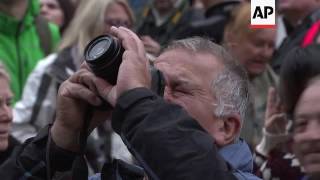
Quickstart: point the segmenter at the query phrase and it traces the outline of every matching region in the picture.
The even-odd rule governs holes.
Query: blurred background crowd
[[[254,167],[256,175],[266,180],[277,179],[300,180],[305,176],[304,167],[310,160],[320,164],[320,126],[320,95],[318,74],[320,74],[320,35],[320,0],[277,0],[276,27],[271,29],[250,29],[250,0],[244,0],[50,0],[0,0],[0,164],[10,155],[14,146],[33,136],[43,127],[54,120],[55,114],[57,93],[60,84],[81,67],[85,47],[90,40],[100,35],[109,33],[111,26],[123,26],[134,30],[142,40],[151,64],[161,51],[170,41],[195,36],[207,37],[214,42],[223,46],[243,65],[249,77],[252,96],[251,112],[245,120],[242,130],[241,136],[250,146],[255,159]],[[135,161],[123,144],[120,137],[113,132],[107,120],[104,125],[95,129],[89,138],[86,154],[91,173],[99,172],[104,162],[109,161],[113,158],[119,158],[134,163]],[[304,115],[312,109],[314,116]],[[320,172],[320,167],[314,166],[316,170]],[[304,157],[311,152],[313,156]]]

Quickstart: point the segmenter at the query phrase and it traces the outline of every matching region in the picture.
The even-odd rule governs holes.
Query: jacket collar
[[[253,169],[253,160],[251,152],[248,145],[247,144],[244,140],[240,139],[238,139],[235,143],[228,145],[224,147],[219,150],[219,154],[235,169],[244,172],[252,173]]]

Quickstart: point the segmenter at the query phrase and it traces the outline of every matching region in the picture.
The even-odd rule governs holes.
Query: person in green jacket
[[[59,30],[58,27],[45,21],[39,16],[40,8],[38,0],[0,0],[0,62],[2,62],[8,71],[11,78],[11,88],[15,96],[14,101],[15,102],[20,99],[24,85],[29,74],[33,69],[39,60],[43,58],[54,50],[60,38]]]

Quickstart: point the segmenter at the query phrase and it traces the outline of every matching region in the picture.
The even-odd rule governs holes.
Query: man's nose
[[[40,12],[42,15],[46,15],[48,12],[48,7],[46,5],[42,5],[40,11]]]
[[[272,57],[274,49],[273,48],[268,46],[269,45],[265,45],[262,49],[261,47],[260,55],[265,59],[268,60]]]

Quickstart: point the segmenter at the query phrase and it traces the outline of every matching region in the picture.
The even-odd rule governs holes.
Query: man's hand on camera
[[[121,41],[122,45],[125,50],[123,54],[122,61],[121,66],[120,64],[116,85],[110,89],[110,85],[100,78],[96,78],[94,82],[97,88],[99,94],[103,99],[107,101],[113,106],[115,106],[118,97],[119,97],[125,92],[135,88],[142,87],[150,88],[151,84],[151,77],[149,69],[150,64],[147,58],[143,43],[135,33],[128,29],[123,27],[116,28],[112,26],[111,31],[115,37],[116,37]]]
[[[120,66],[117,80],[116,89],[117,98],[126,91],[130,90],[135,88],[142,87],[150,88],[151,84],[151,77],[149,69],[149,62],[147,58],[146,59],[146,54],[143,43],[135,33],[128,29],[123,27],[116,28],[112,26],[111,31],[113,35],[120,39],[125,50],[122,63]]]
[[[110,103],[113,106],[115,106],[117,98],[127,91],[140,87],[150,88],[151,84],[151,77],[149,69],[149,63],[145,55],[144,45],[137,35],[128,29],[122,27],[118,28],[112,27],[111,30],[114,36],[120,39],[125,50],[122,62],[119,69],[117,83],[115,86],[111,86],[108,82],[96,76],[91,72],[86,64],[83,64],[78,72],[73,75],[61,85],[58,93],[56,119],[51,131],[54,142],[61,148],[76,152],[79,151],[79,144],[78,140],[84,120],[86,111],[87,111],[89,106],[99,106],[102,102],[99,96]],[[108,111],[101,112],[95,111],[96,115],[91,122],[90,129],[94,128],[102,121],[108,119],[111,113],[111,109]]]
[[[83,123],[85,118],[85,114],[88,110],[88,106],[98,106],[102,104],[102,100],[98,96],[98,92],[95,84],[100,84],[100,86],[104,88],[104,91],[111,91],[112,86],[100,79],[90,72],[85,64],[83,64],[80,70],[73,75],[60,86],[57,98],[57,104],[56,117],[55,121],[51,130],[53,141],[60,147],[64,149],[76,152],[79,151],[79,135],[82,129]],[[111,113],[111,109],[101,111],[103,110],[95,110],[92,119],[90,122],[89,132],[96,127],[101,123],[110,117]]]

